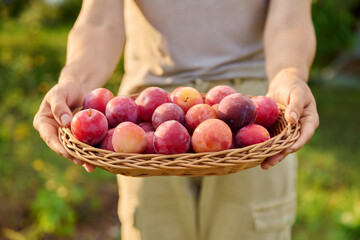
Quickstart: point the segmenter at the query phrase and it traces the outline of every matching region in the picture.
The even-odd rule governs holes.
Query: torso
[[[122,91],[127,92],[136,85],[166,84],[186,82],[199,78],[208,80],[241,77],[265,77],[263,46],[263,31],[267,9],[267,0],[184,0],[179,1],[163,0],[125,0],[125,27],[126,35],[125,58],[125,74],[122,85]]]

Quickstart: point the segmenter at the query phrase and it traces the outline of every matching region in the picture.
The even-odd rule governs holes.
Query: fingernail
[[[290,115],[296,120],[294,121],[298,121],[298,117],[296,113],[295,112],[291,112]]]
[[[64,125],[68,125],[70,123],[71,119],[70,115],[68,113],[64,113],[61,117],[60,119],[62,124]]]

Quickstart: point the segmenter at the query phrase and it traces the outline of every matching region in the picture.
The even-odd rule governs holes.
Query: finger
[[[284,152],[277,154],[267,159],[267,161],[270,166],[274,166],[275,165],[281,161],[285,158],[286,158],[289,153],[290,152]]]
[[[297,90],[291,93],[288,106],[286,107],[285,114],[285,119],[292,124],[296,124],[303,112],[304,107],[306,103],[306,98],[304,93],[300,90]]]
[[[315,131],[318,125],[318,120],[314,119],[316,117],[312,116],[309,116],[301,120],[300,123],[301,123],[300,136],[294,144],[294,145],[290,147],[290,150],[294,152],[299,150],[301,148],[307,143],[308,143],[314,134]]]
[[[278,163],[282,161],[284,159],[291,153],[292,153],[292,150],[288,149],[284,151],[271,157],[266,159],[261,165],[262,169],[266,170],[271,167],[269,166],[274,166]]]
[[[86,162],[85,161],[83,167],[84,167],[86,171],[90,173],[94,171],[96,167]]]
[[[51,108],[53,116],[59,124],[60,125],[65,126],[69,126],[71,122],[72,116],[72,112],[68,106],[66,101],[66,97],[67,97],[66,93],[59,90],[58,91],[54,90],[50,95],[48,99],[49,104]]]
[[[68,153],[66,151],[60,142],[57,135],[57,127],[51,124],[44,122],[43,123],[38,125],[37,128],[42,138],[49,147],[58,154],[66,158],[67,158],[73,162],[78,165],[82,165],[83,161],[74,158]]]
[[[60,155],[65,157],[70,159],[71,155],[67,153],[59,141],[57,135],[57,130],[56,126],[53,125],[46,122],[42,122],[44,123],[38,125],[38,130],[40,134],[40,135],[47,145],[54,151]]]
[[[263,170],[267,170],[271,167],[270,166],[268,162],[267,159],[261,163],[261,167]]]
[[[81,160],[73,157],[72,157],[68,160],[70,160],[74,163],[80,166],[83,166],[84,165],[84,161]]]

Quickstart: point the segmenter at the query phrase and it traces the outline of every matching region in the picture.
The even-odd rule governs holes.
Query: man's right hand
[[[56,85],[47,93],[42,102],[39,109],[34,118],[33,124],[35,128],[40,134],[42,138],[50,148],[60,155],[69,159],[73,162],[84,167],[89,172],[95,171],[95,167],[87,163],[73,157],[65,151],[58,138],[58,126],[70,126],[71,120],[73,116],[71,110],[82,105],[86,93],[78,82],[71,80],[61,81]]]
[[[125,41],[124,12],[123,0],[88,0],[83,2],[80,13],[68,37],[66,62],[60,76],[59,83],[52,88],[46,95],[41,104],[39,110],[35,116],[33,124],[49,147],[57,153],[67,158],[80,165],[83,165],[88,172],[94,171],[95,167],[72,157],[65,150],[58,139],[58,126],[70,126],[72,115],[71,109],[81,106],[85,95],[93,89],[103,86],[114,70],[119,59],[120,59]]]

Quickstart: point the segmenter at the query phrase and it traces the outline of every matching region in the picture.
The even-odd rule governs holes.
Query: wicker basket
[[[278,105],[280,114],[277,123],[269,130],[271,138],[265,142],[242,148],[231,149],[217,152],[193,153],[188,153],[168,155],[158,154],[141,154],[115,153],[107,150],[99,149],[81,142],[74,137],[70,129],[66,127],[60,127],[58,133],[59,138],[66,151],[74,157],[114,174],[119,174],[136,177],[157,176],[201,176],[222,175],[234,173],[246,169],[255,167],[262,163],[266,158],[276,155],[292,145],[298,138],[300,134],[300,124],[292,125],[287,123],[284,117],[284,106]]]

